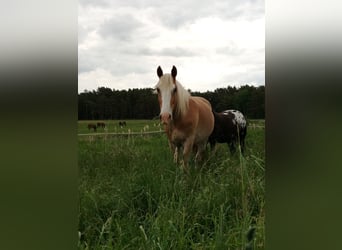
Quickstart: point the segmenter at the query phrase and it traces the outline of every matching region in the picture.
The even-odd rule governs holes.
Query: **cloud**
[[[78,0],[79,4],[83,6],[88,6],[97,7],[99,6],[104,7],[108,7],[109,5],[108,1],[104,0]]]
[[[132,13],[138,13],[142,10],[148,9],[153,11],[150,13],[152,14],[151,19],[172,29],[176,29],[182,26],[193,22],[199,18],[207,16],[215,16],[220,18],[233,20],[234,19],[241,19],[252,20],[257,19],[264,15],[265,11],[265,5],[263,0],[214,0],[209,3],[205,1],[185,0],[176,2],[173,0],[166,0],[162,1],[158,0],[132,0],[128,1],[114,0],[115,1],[107,0],[80,0],[80,5],[84,7],[91,7],[127,10],[127,9],[136,10]]]
[[[183,0],[174,5],[174,1],[168,1],[163,5],[158,7],[157,17],[166,27],[177,29],[183,25],[190,24],[203,17],[217,17],[223,19],[228,19],[232,20],[239,19],[252,20],[257,19],[264,15],[264,1],[256,0],[247,0],[243,1],[239,0],[216,0],[209,2],[205,1]]]
[[[96,81],[106,75],[106,80],[101,82],[113,86],[119,86],[123,88],[133,88],[139,86],[154,86],[156,66],[160,65],[167,71],[175,64],[178,69],[186,87],[196,90],[212,89],[228,82],[244,82],[249,81],[258,84],[264,84],[264,32],[264,2],[257,0],[240,1],[236,0],[214,0],[209,3],[201,1],[187,0],[178,2],[153,0],[111,1],[100,1],[84,0],[79,3],[79,88],[89,85],[91,81]]]
[[[237,46],[235,43],[230,43],[229,45],[221,47],[216,48],[215,50],[217,54],[222,55],[231,56],[235,56],[240,55],[245,52],[245,49]]]
[[[177,47],[167,47],[160,50],[155,53],[162,56],[175,57],[188,57],[195,56],[196,54],[188,49]]]
[[[120,15],[116,15],[110,19],[105,21],[99,29],[98,32],[103,38],[110,38],[124,42],[134,39],[134,34],[137,33],[139,28],[142,27],[142,23],[136,19],[136,18],[131,15],[125,14],[118,14]]]

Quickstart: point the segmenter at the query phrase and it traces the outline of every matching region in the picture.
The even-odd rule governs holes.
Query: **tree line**
[[[78,120],[90,120],[143,119],[150,119],[158,117],[160,111],[157,95],[153,94],[153,89],[149,88],[139,89],[117,90],[104,87],[100,87],[96,90],[83,92],[78,94]],[[190,90],[191,95],[204,97],[210,102],[214,111],[220,112],[229,109],[236,109],[241,111],[248,119],[265,119],[265,86],[254,87],[254,86],[245,85],[238,88],[234,87],[218,88],[213,91],[201,92],[193,92]]]

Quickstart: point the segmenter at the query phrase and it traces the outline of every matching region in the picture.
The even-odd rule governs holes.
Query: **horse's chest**
[[[183,131],[178,129],[174,129],[172,132],[171,136],[171,140],[173,144],[179,145],[183,144],[187,137],[186,133]]]

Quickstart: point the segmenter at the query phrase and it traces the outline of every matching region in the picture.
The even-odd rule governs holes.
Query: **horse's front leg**
[[[183,154],[183,163],[182,161],[183,169],[186,171],[188,171],[188,167],[189,159],[191,155],[191,153],[193,149],[194,137],[190,137],[185,141],[184,145]]]
[[[173,152],[174,163],[178,164],[178,147],[174,147]]]
[[[169,140],[169,147],[172,153],[173,157],[174,164],[175,162],[177,165],[178,161],[178,147],[173,143]]]

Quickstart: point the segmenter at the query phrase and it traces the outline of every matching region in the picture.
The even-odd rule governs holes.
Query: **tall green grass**
[[[202,167],[195,168],[194,160],[190,162],[190,170],[187,174],[179,167],[175,165],[165,135],[117,137],[93,137],[79,139],[79,192],[80,198],[79,209],[79,249],[245,249],[248,244],[257,249],[263,249],[265,240],[265,204],[264,133],[263,129],[248,130],[246,145],[246,152],[244,156],[238,153],[231,155],[226,144],[218,144],[214,152],[208,152],[208,156]],[[255,228],[255,236],[251,242],[247,242],[247,234],[251,228]]]

